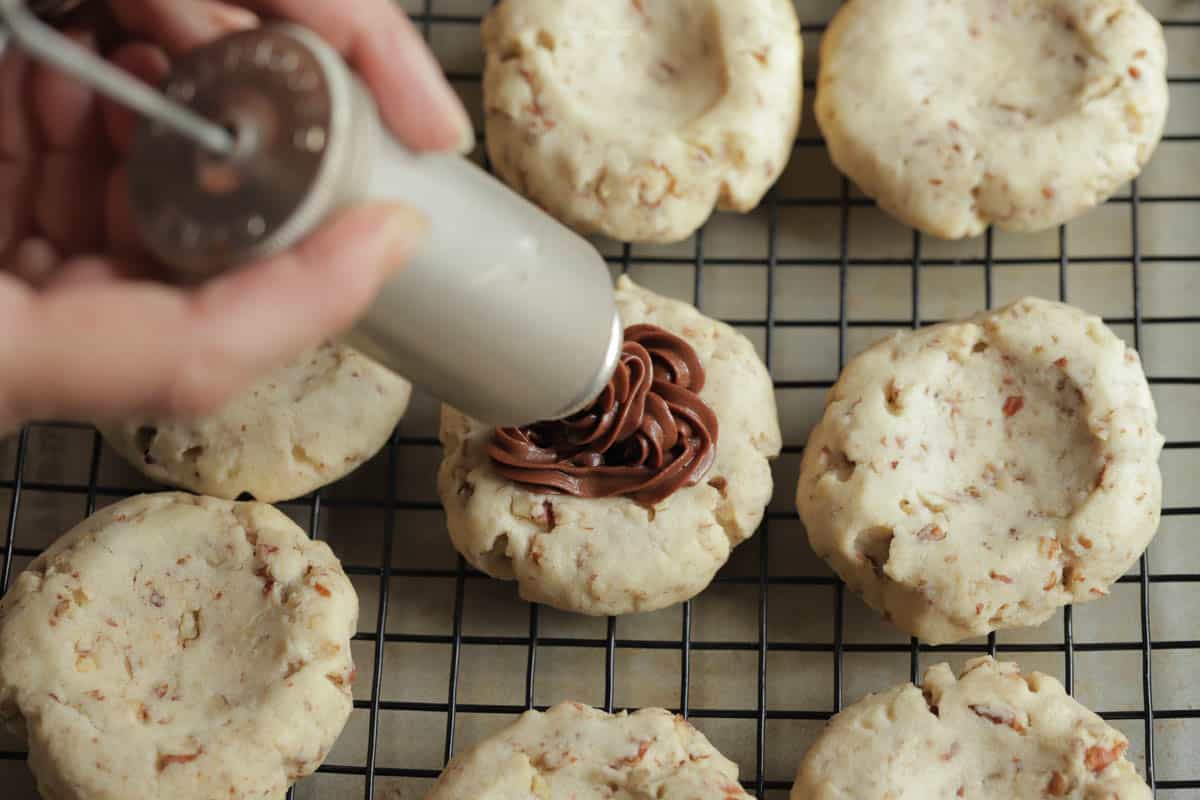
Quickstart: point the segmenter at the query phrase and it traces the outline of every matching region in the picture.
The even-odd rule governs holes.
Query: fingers
[[[129,194],[128,175],[126,167],[122,165],[112,172],[108,181],[105,208],[106,238],[108,251],[119,258],[141,258],[145,252],[135,221]]]
[[[104,151],[102,143],[96,143],[91,151],[66,151],[47,154],[42,162],[35,202],[35,216],[40,230],[65,257],[100,250],[104,243],[105,221],[104,210],[111,156]]]
[[[469,117],[426,44],[407,17],[392,0],[256,0],[244,4],[292,20],[313,29],[340,51],[367,82],[380,106],[382,115],[395,134],[407,145],[417,150],[456,150],[467,153],[473,146],[473,130]]]
[[[34,115],[46,146],[53,150],[66,150],[88,145],[99,133],[99,116],[96,110],[96,97],[90,88],[53,68],[39,65],[33,71],[30,81]],[[80,46],[95,51],[94,37],[82,32],[71,32],[66,35]]]
[[[101,285],[112,282],[123,276],[124,270],[115,262],[105,257],[85,257],[70,260],[65,267],[55,270],[43,287],[47,289],[59,289],[69,286]]]
[[[0,395],[0,410],[6,407],[20,420],[77,416],[87,417],[92,409],[106,416],[139,407],[136,394],[154,388],[152,377],[174,368],[160,346],[168,342],[178,344],[178,327],[186,309],[186,297],[176,290],[149,284],[69,284],[20,298],[0,274],[0,308],[4,308],[6,288],[9,295],[9,313],[0,318],[0,328],[6,328],[0,342]]]
[[[111,7],[118,20],[128,31],[160,45],[172,53],[185,52],[197,46],[227,33],[257,25],[257,17],[248,10],[215,0],[110,0]]]
[[[100,114],[94,93],[77,81],[52,68],[38,65],[29,76],[33,114],[45,151],[39,170],[34,206],[35,220],[41,230],[60,253],[66,256],[100,247],[103,242],[103,199],[111,155],[103,140]],[[67,35],[81,46],[94,50],[94,40],[89,34],[75,32]]]
[[[59,255],[50,242],[40,237],[29,237],[18,244],[9,259],[9,269],[31,286],[37,287],[49,281],[60,261]]]
[[[166,54],[158,47],[147,43],[133,43],[122,46],[111,57],[112,62],[147,84],[158,85],[164,80],[170,68]],[[134,112],[106,99],[101,99],[102,120],[109,142],[119,155],[128,152],[140,119]]]
[[[404,13],[390,0],[248,0],[239,4],[272,15],[288,18],[315,30],[346,56],[374,92],[385,120],[401,140],[414,149],[470,151],[474,146],[473,124],[429,49]],[[223,34],[257,25],[257,17],[251,12],[217,0],[110,0],[115,15],[130,31],[160,44],[170,52],[183,52]]]
[[[285,256],[246,268],[193,293],[152,283],[104,280],[106,265],[76,261],[64,277],[36,295],[13,278],[0,275],[0,412],[22,419],[57,417],[100,419],[145,412],[186,414],[210,411],[265,370],[345,328],[364,309],[382,282],[405,260],[427,227],[424,218],[403,206],[377,205],[348,210]]]
[[[30,94],[27,79],[33,67],[28,58],[16,47],[8,47],[0,60],[0,160],[31,159],[39,149],[34,119],[31,113]]]
[[[33,416],[20,406],[16,393],[23,377],[19,371],[20,366],[13,351],[22,344],[15,340],[15,335],[27,322],[28,308],[32,303],[34,295],[32,289],[21,280],[0,270],[0,350],[0,437],[14,430]]]
[[[4,269],[14,251],[32,230],[33,222],[33,198],[36,192],[35,186],[36,170],[32,160],[6,160],[0,156],[0,270]]]
[[[30,109],[27,78],[31,69],[30,61],[15,48],[9,47],[0,58],[0,269],[4,268],[13,251],[31,230],[33,222],[33,199],[36,174],[35,158],[39,147],[34,121]]]
[[[212,400],[205,394],[220,386],[223,395],[266,368],[349,327],[372,300],[385,280],[401,267],[429,228],[425,217],[405,206],[390,203],[362,207],[341,214],[292,251],[216,281],[201,289],[193,302],[192,313],[209,322],[215,338],[223,338],[227,346],[197,355],[179,375],[166,402],[171,407],[187,409],[193,400]],[[238,354],[230,363],[221,352]],[[252,340],[253,349],[243,345]]]

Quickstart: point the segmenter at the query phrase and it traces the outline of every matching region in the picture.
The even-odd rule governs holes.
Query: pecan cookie
[[[791,0],[640,0],[621,2],[582,0],[503,0],[484,21],[486,142],[494,168],[512,186],[576,229],[630,241],[667,242],[688,238],[717,207],[745,212],[756,206],[787,164],[799,123],[802,88],[800,27]]]
[[[1161,477],[1157,462],[1164,440],[1156,428],[1156,410],[1138,356],[1097,318],[1064,304],[1026,298],[1000,310],[891,337],[851,360],[828,396],[823,418],[808,437],[796,499],[813,548],[854,589],[900,628],[931,643],[952,642],[998,629],[1040,624],[1062,605],[1101,598],[1145,549],[1158,527],[1161,509]]]
[[[966,797],[987,800],[1049,797],[1147,799],[1153,795],[1124,755],[1129,743],[1123,735],[1068,695],[1058,680],[1040,673],[1021,674],[1017,665],[982,657],[967,662],[957,680],[947,663],[934,666],[925,672],[922,689],[908,683],[867,697],[838,714],[803,759],[790,797],[794,800],[829,800],[850,797],[865,800]]]
[[[1140,172],[1161,138],[1168,108],[1165,43],[1160,24],[1135,0],[956,0],[850,0],[839,10],[822,41],[815,114],[836,165],[882,207],[908,225],[948,239],[979,235],[990,223],[1015,231],[1034,231],[1056,226],[1095,206]]]
[[[215,414],[197,419],[143,419],[97,425],[111,447],[150,478],[218,498],[235,499],[245,493],[264,503],[293,499],[342,478],[372,457],[386,442],[406,410],[411,394],[411,384],[351,348],[328,342],[265,376]]]
[[[439,473],[439,490],[452,542],[471,564],[495,577],[517,580],[523,598],[582,613],[604,615],[654,610],[690,598],[705,588],[736,545],[753,535],[773,491],[769,460],[780,452],[781,438],[771,379],[749,340],[725,324],[707,318],[690,305],[651,293],[623,277],[617,284],[617,302],[627,330],[626,348],[641,355],[623,360],[613,383],[592,408],[561,424],[559,434],[538,425],[527,431],[497,431],[452,409],[444,409],[440,434],[446,451]],[[560,432],[577,444],[573,449],[553,453]],[[662,329],[644,337],[636,331],[652,326]],[[672,381],[657,373],[664,369],[673,371]]]
[[[562,703],[545,712],[527,711],[516,723],[451,761],[425,800],[459,800],[508,797],[569,798],[576,800],[598,800],[615,797],[752,800],[738,782],[738,766],[724,757],[689,722],[662,709],[645,709],[632,713],[609,714],[577,703]]]
[[[0,714],[16,733],[28,739],[30,767],[46,800],[93,800],[97,798],[279,798],[291,782],[317,769],[350,715],[353,672],[350,644],[357,622],[357,596],[327,545],[310,541],[294,523],[270,506],[167,493],[132,497],[100,511],[63,536],[20,575],[0,604]]]

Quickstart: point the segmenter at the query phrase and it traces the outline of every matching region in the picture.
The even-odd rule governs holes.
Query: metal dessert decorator
[[[177,58],[162,91],[147,86],[57,32],[30,12],[71,10],[79,3],[59,0],[31,10],[20,0],[0,0],[0,17],[16,46],[143,115],[129,162],[132,205],[143,241],[176,282],[198,282],[292,246],[342,206],[366,198],[396,198],[424,211],[432,223],[427,239],[345,338],[346,342],[467,414],[491,425],[516,426],[565,417],[588,406],[605,387],[620,356],[623,332],[607,265],[593,246],[465,158],[453,155],[413,153],[393,138],[383,124],[371,95],[337,52],[312,31],[293,24],[272,24],[222,37]]]

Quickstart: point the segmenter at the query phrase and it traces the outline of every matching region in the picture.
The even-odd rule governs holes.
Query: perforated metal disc
[[[161,126],[147,122],[139,129],[130,163],[131,199],[139,229],[147,247],[184,279],[199,280],[273,251],[277,236],[307,198],[320,176],[327,153],[334,109],[327,75],[309,48],[286,32],[265,28],[236,33],[180,57],[164,89],[170,96],[235,132],[239,143],[232,157],[217,157]]]

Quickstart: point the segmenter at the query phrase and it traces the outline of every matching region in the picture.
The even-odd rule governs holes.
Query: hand
[[[36,66],[10,46],[0,64],[0,435],[30,419],[74,417],[92,420],[135,414],[192,414],[210,412],[257,375],[351,325],[420,239],[428,224],[416,211],[396,204],[369,204],[345,211],[292,250],[190,290],[155,282],[156,266],[138,244],[128,205],[124,160],[136,120],[58,73]],[[235,6],[215,0],[111,0],[108,7],[121,29],[121,43],[106,56],[144,80],[159,81],[167,72],[170,56],[228,32],[258,24],[255,12],[288,18],[312,28],[343,53],[375,93],[383,117],[400,140],[416,150],[469,150],[472,140],[469,119],[418,33],[390,0],[256,0]],[[96,48],[95,31],[73,31],[72,37]]]

